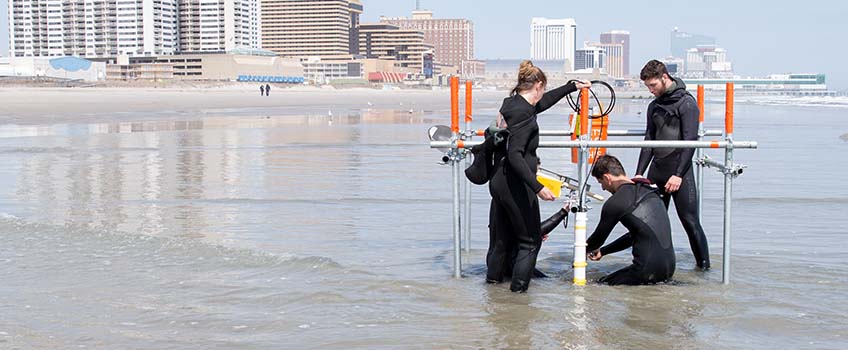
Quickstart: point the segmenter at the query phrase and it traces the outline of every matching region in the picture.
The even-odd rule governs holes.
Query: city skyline
[[[648,8],[643,3],[617,0],[604,3],[603,9],[596,6],[578,6],[553,0],[534,1],[516,6],[516,2],[500,0],[470,0],[461,2],[445,0],[421,0],[421,8],[433,11],[434,17],[443,18],[466,17],[475,23],[475,56],[479,59],[508,59],[529,58],[530,23],[533,17],[574,18],[577,23],[577,42],[597,42],[601,33],[613,30],[623,30],[631,32],[630,53],[630,74],[636,76],[646,60],[670,56],[670,33],[676,26],[682,31],[716,37],[718,46],[725,48],[737,74],[744,76],[758,76],[783,73],[826,73],[828,86],[837,90],[848,90],[848,65],[842,63],[848,55],[848,49],[825,44],[825,33],[844,33],[842,14],[848,13],[848,4],[815,0],[801,7],[792,2],[782,0],[750,3],[725,0],[668,2]],[[415,0],[364,0],[363,22],[382,16],[409,16],[415,7]],[[826,54],[815,55],[809,53],[820,51],[824,46],[831,50]]]
[[[570,5],[551,0],[537,1],[528,6],[515,6],[515,3],[501,0],[472,0],[460,2],[443,0],[421,0],[421,8],[434,11],[434,18],[467,18],[475,23],[475,59],[528,58],[531,17],[573,18],[578,22],[577,42],[598,42],[600,33],[612,30],[625,30],[631,33],[630,73],[636,75],[644,62],[652,58],[663,58],[670,54],[669,35],[675,26],[682,31],[715,37],[719,46],[728,50],[728,57],[733,63],[735,73],[744,76],[754,76],[775,73],[827,73],[828,85],[837,90],[848,90],[848,66],[842,63],[848,53],[848,49],[835,45],[825,46],[823,37],[844,32],[841,15],[848,12],[848,4],[818,1],[799,8],[788,1],[774,1],[756,4],[716,0],[708,3],[696,2],[670,2],[649,9],[643,4],[624,1],[614,1],[605,5],[602,11],[595,7]],[[415,7],[415,0],[362,0],[364,8],[362,22],[379,22],[379,16],[395,17],[410,16]],[[8,27],[8,0],[0,0],[0,55],[8,55],[9,42]],[[826,55],[820,48],[829,47]]]

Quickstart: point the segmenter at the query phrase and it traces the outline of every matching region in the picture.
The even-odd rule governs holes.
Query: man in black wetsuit
[[[587,240],[588,259],[595,261],[599,260],[604,256],[632,247],[633,260],[631,265],[601,278],[598,282],[613,285],[631,285],[652,284],[665,281],[671,278],[675,269],[675,258],[671,236],[671,228],[666,209],[657,189],[642,180],[635,182],[627,177],[621,163],[614,156],[604,155],[596,160],[591,173],[605,190],[613,194],[603,205],[600,221],[592,235]],[[619,221],[630,231],[618,239],[601,249],[601,247]]]
[[[710,260],[707,240],[699,219],[697,203],[698,194],[692,168],[692,160],[695,150],[691,148],[676,149],[664,148],[642,148],[635,174],[637,178],[642,177],[650,164],[647,178],[659,186],[661,196],[667,208],[673,197],[678,216],[687,235],[698,268],[705,270],[710,269]],[[670,77],[664,63],[651,59],[642,70],[640,76],[649,90],[657,98],[649,104],[647,111],[647,124],[645,140],[684,140],[691,141],[698,140],[699,109],[695,98],[686,91],[686,86],[681,79]]]

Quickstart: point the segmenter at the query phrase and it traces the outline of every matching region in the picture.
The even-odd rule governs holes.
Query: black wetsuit
[[[509,229],[509,223],[504,220],[507,216],[499,213],[498,208],[493,199],[490,209],[490,223],[489,227],[490,239],[489,248],[487,254],[487,276],[486,281],[490,283],[497,283],[502,282],[504,277],[512,277],[512,271],[518,251],[518,247],[508,232],[500,234],[497,231],[499,227]],[[560,209],[550,217],[541,223],[540,227],[542,236],[549,234],[567,217],[568,213],[565,209]],[[547,277],[541,271],[534,269],[532,275],[533,278]]]
[[[666,209],[656,189],[642,184],[622,184],[614,195],[609,198],[603,206],[600,221],[594,232],[587,240],[587,251],[591,252],[599,248],[606,240],[614,227],[620,221],[630,232],[601,249],[601,254],[605,256],[632,247],[633,260],[631,265],[602,278],[599,282],[614,285],[630,285],[651,284],[666,281],[672,277],[675,269],[675,258],[671,236],[671,229]]]
[[[522,292],[527,290],[541,245],[541,225],[537,193],[544,187],[535,179],[539,160],[536,154],[539,141],[539,129],[535,116],[553,106],[569,93],[576,91],[575,83],[569,83],[546,93],[534,106],[527,102],[522,96],[517,94],[504,99],[500,112],[504,117],[510,133],[506,145],[506,154],[496,154],[494,175],[489,182],[490,193],[493,199],[491,212],[496,214],[490,217],[490,226],[495,225],[495,242],[514,242],[517,252],[514,260],[511,288],[513,292]],[[493,247],[495,255],[506,255],[512,248],[507,244],[497,244]]]
[[[692,159],[695,152],[694,148],[671,149],[667,148],[642,148],[635,175],[642,175],[650,167],[647,177],[659,187],[666,209],[673,197],[678,216],[688,236],[691,248],[698,268],[710,268],[709,250],[706,237],[700,222],[697,204],[698,196],[696,184],[692,169]],[[687,92],[684,82],[678,78],[674,78],[676,86],[650,103],[647,112],[647,124],[645,140],[684,140],[693,141],[698,139],[699,110],[695,99]],[[669,178],[674,175],[682,178],[679,190],[669,195],[664,188]]]

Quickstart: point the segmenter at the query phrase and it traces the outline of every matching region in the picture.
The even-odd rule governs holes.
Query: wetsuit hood
[[[691,95],[687,92],[685,83],[679,78],[672,78],[674,82],[672,89],[654,100],[649,107],[648,115],[653,125],[654,134],[653,137],[657,140],[682,140],[681,121],[681,115],[680,107]],[[679,151],[677,149],[667,148],[660,148],[652,150],[655,158],[665,158]]]
[[[677,77],[671,77],[675,84],[674,88],[670,91],[668,91],[659,97],[656,98],[656,102],[660,104],[671,104],[677,102],[688,94],[686,90],[686,85],[683,80]]]
[[[526,118],[535,110],[535,106],[530,104],[523,96],[516,94],[504,99],[503,103],[499,111],[503,117],[509,128],[507,129],[514,130],[521,126],[525,125],[529,120]]]

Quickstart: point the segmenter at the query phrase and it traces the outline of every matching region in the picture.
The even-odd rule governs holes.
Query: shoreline
[[[118,121],[153,120],[238,116],[245,117],[273,117],[293,115],[345,115],[367,110],[392,110],[428,114],[450,114],[450,92],[448,88],[430,89],[389,89],[317,87],[313,86],[273,87],[270,96],[260,96],[257,84],[228,84],[216,87],[210,86],[196,88],[181,86],[157,87],[17,87],[0,86],[0,124],[34,125],[43,124],[112,122]],[[848,97],[802,97],[737,94],[737,104],[764,104],[834,107],[848,107]],[[495,113],[503,98],[509,95],[508,91],[481,88],[474,91],[474,110]],[[646,102],[651,98],[647,91],[641,93],[622,91],[617,93],[620,103],[628,100]],[[723,92],[707,92],[707,102],[723,101]],[[459,105],[464,108],[464,91]]]

